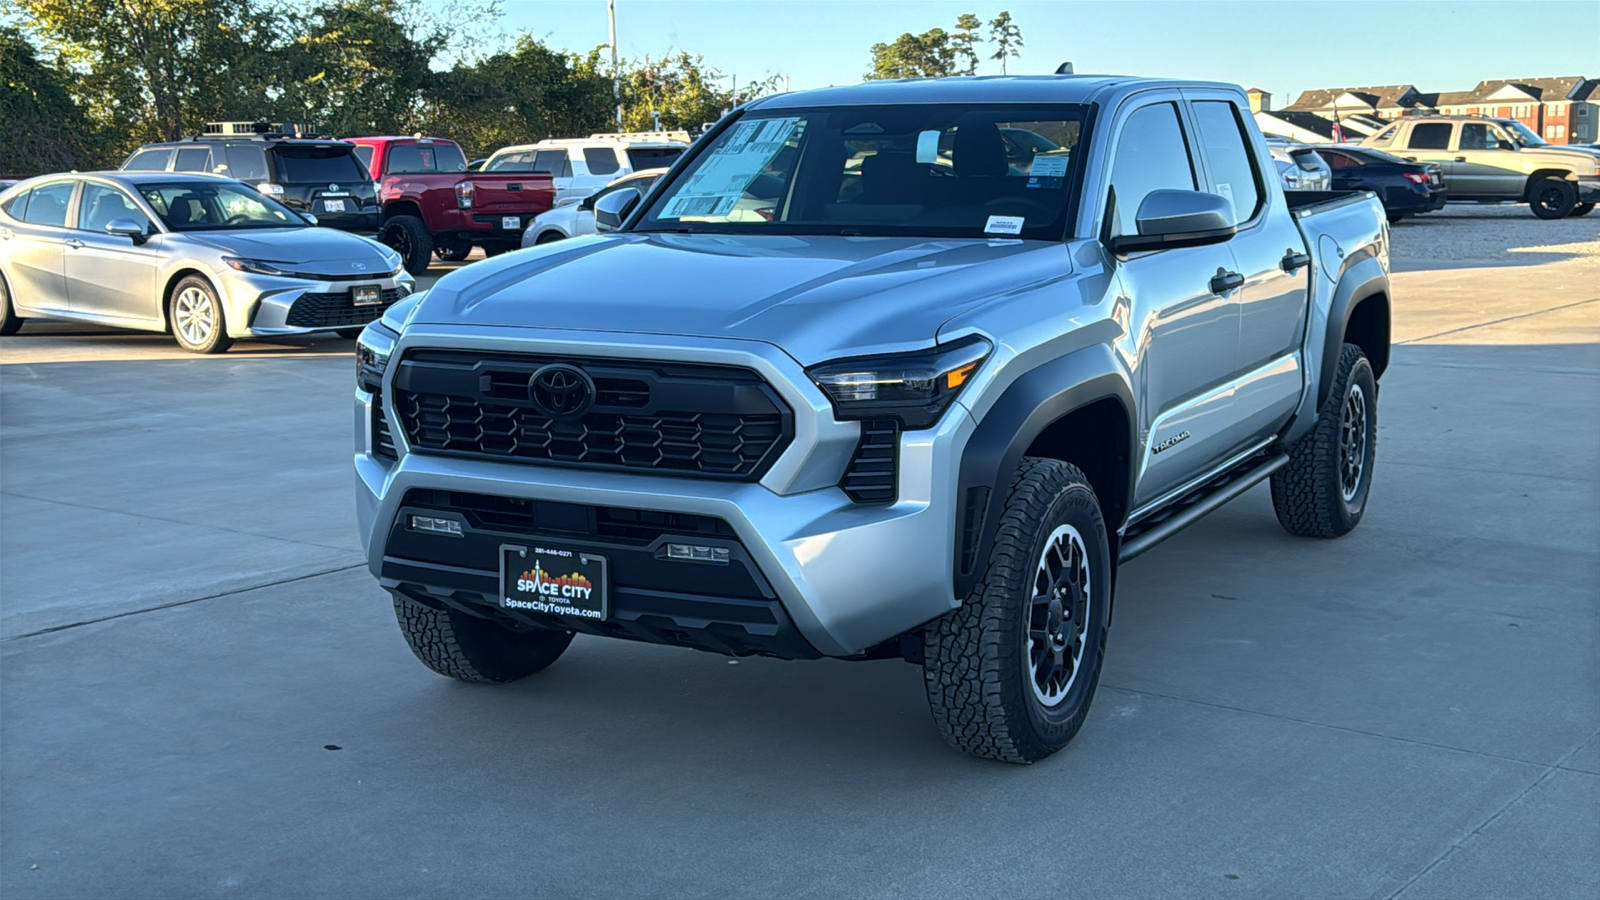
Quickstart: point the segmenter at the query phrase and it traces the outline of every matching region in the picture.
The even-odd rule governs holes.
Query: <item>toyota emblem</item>
[[[329,191],[339,191],[339,185],[337,184],[329,184]]]
[[[534,373],[529,382],[529,398],[537,410],[553,418],[575,418],[587,412],[593,405],[595,391],[593,382],[585,372],[573,366],[562,364],[551,364],[541,368]]]

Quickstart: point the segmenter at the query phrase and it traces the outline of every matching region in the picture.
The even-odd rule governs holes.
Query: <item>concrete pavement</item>
[[[8,338],[0,348],[0,886],[7,896],[843,896],[1593,896],[1600,891],[1600,669],[1596,663],[1600,553],[1600,265],[1575,260],[1527,266],[1398,274],[1395,363],[1383,382],[1378,474],[1366,521],[1342,541],[1301,541],[1282,533],[1260,488],[1124,568],[1100,695],[1081,736],[1064,753],[1027,769],[971,760],[947,750],[928,721],[918,671],[907,664],[742,660],[582,637],[548,673],[506,688],[463,686],[430,674],[410,656],[356,550],[348,467],[351,370],[346,341],[195,359],[98,336]]]

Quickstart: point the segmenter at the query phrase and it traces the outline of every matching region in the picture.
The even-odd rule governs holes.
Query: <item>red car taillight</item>
[[[1411,172],[1406,172],[1402,175],[1408,180],[1417,184],[1428,184],[1430,179],[1427,173]]]
[[[472,181],[468,180],[458,183],[455,187],[455,191],[458,208],[463,209],[472,209],[475,191],[475,187]]]

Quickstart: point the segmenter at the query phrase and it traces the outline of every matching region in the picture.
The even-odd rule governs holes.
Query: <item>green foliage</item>
[[[1020,50],[1024,44],[1020,28],[1015,24],[1009,11],[1003,11],[989,23],[990,31],[990,39],[996,49],[991,58],[1000,62],[1003,74],[1007,74],[1007,59],[1020,57]]]
[[[70,73],[39,59],[34,48],[16,28],[0,27],[0,174],[28,174],[38,169],[63,170],[92,166],[94,141],[88,121],[69,93]]]
[[[981,30],[986,26],[981,18],[971,12],[958,15],[953,34],[937,27],[921,34],[904,33],[892,43],[871,45],[872,69],[863,76],[865,80],[963,75],[977,75],[980,60]],[[1006,10],[988,23],[990,39],[997,49],[989,58],[999,61],[1004,74],[1008,59],[1019,57],[1023,41],[1021,31]]]
[[[422,131],[456,139],[472,155],[483,156],[502,146],[536,141],[544,138],[584,135],[607,128],[613,117],[612,80],[602,73],[599,50],[583,56],[552,50],[532,37],[522,36],[512,51],[498,54],[436,74],[424,104]]]
[[[983,25],[982,20],[974,14],[964,13],[958,16],[955,35],[951,38],[958,58],[964,61],[959,70],[959,74],[976,75],[979,62],[977,46],[981,41],[979,31]]]
[[[682,129],[697,131],[702,124],[715,121],[734,104],[731,82],[725,90],[722,83],[729,80],[720,71],[706,66],[702,57],[682,51],[656,61],[648,57],[636,64],[630,64],[624,72],[622,84],[623,126],[626,131],[655,130],[651,110],[660,113],[660,127],[665,130]],[[739,102],[743,103],[775,90],[779,77],[773,76],[763,82],[752,82],[739,86]]]

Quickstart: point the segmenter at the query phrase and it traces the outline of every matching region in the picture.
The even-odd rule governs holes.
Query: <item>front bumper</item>
[[[241,338],[323,333],[362,326],[380,317],[383,311],[415,290],[415,278],[403,271],[398,275],[359,280],[323,280],[254,275],[229,269],[219,273],[219,281],[226,305],[226,318],[230,337]],[[350,297],[351,288],[357,284],[378,286],[383,301],[376,306],[355,307]]]
[[[391,538],[410,491],[440,491],[595,508],[685,514],[721,520],[730,528],[725,545],[742,558],[804,643],[822,656],[853,657],[955,608],[952,581],[957,461],[974,425],[963,407],[955,405],[935,429],[901,434],[897,501],[888,505],[854,504],[837,485],[859,438],[859,425],[835,420],[830,406],[796,362],[769,344],[708,339],[616,335],[596,346],[593,335],[542,332],[530,339],[525,329],[495,329],[495,338],[448,329],[408,329],[392,357],[397,361],[409,347],[470,347],[478,350],[619,357],[737,365],[759,372],[795,412],[795,438],[759,482],[729,482],[626,472],[596,471],[410,453],[398,427],[390,430],[398,461],[375,455],[373,402],[384,404],[382,421],[399,422],[389,398],[356,391],[357,520],[371,571],[389,589],[493,605],[498,561],[483,550],[502,534],[489,529],[484,542],[435,537],[445,555],[422,561]],[[682,612],[666,630],[697,632],[673,642],[729,652],[772,652],[756,643],[729,649],[703,637],[719,620],[714,596],[696,596],[697,564],[677,561],[683,572]],[[640,637],[630,629],[650,616],[618,594],[619,636]],[[573,543],[573,537],[551,534],[547,541]],[[815,655],[778,650],[773,656]]]

